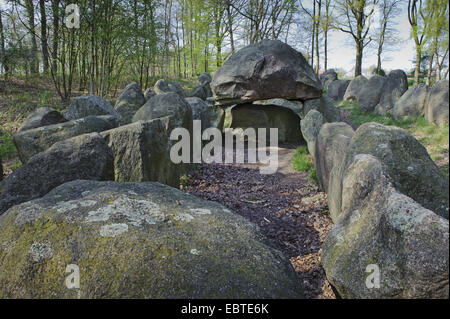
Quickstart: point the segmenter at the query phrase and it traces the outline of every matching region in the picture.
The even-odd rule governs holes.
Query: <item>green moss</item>
[[[294,169],[301,172],[306,171],[310,171],[314,166],[311,157],[308,152],[308,150],[306,146],[300,146],[296,151],[293,157],[293,165]]]

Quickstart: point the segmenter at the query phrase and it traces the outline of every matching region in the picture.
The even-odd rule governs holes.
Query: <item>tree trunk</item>
[[[362,74],[362,67],[363,49],[363,45],[362,41],[357,41],[356,44],[356,56],[355,73],[355,77],[356,77]]]
[[[52,50],[51,55],[52,53],[52,66],[53,72],[55,76],[57,75],[58,67],[57,59],[58,55],[59,30],[59,6],[60,0],[53,0],[52,4],[53,20],[53,33]]]
[[[416,63],[414,77],[414,83],[416,87],[419,83],[420,70],[421,60],[422,57],[420,47],[416,46]]]
[[[49,65],[49,61],[47,33],[47,26],[46,19],[47,21],[45,6],[45,0],[40,0],[40,4],[41,26],[41,41],[43,60],[43,70],[44,74],[48,74]]]
[[[227,15],[228,19],[229,31],[230,40],[231,50],[233,54],[235,53],[235,49],[233,33],[233,24],[231,10],[231,6],[228,0],[227,5]]]
[[[34,5],[32,1],[33,0],[26,0],[26,6],[28,17],[29,23],[29,27],[31,34],[31,46],[32,44],[31,53],[32,57],[31,60],[31,64],[30,68],[31,74],[37,74],[39,71],[39,64],[38,53],[36,35],[35,29],[34,12]]]

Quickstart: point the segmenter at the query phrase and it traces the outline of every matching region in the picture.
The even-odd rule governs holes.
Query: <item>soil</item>
[[[195,173],[189,175],[189,185],[183,188],[188,192],[204,199],[216,201],[258,225],[267,238],[281,250],[291,262],[299,278],[298,282],[299,288],[305,293],[305,297],[310,299],[321,298],[336,298],[326,278],[325,273],[320,263],[321,248],[326,237],[333,225],[328,215],[326,194],[320,191],[314,181],[309,179],[306,172],[297,172],[292,167],[292,158],[296,147],[289,146],[278,147],[279,157],[279,168],[277,173],[269,175],[260,174],[259,168],[260,164],[199,164]]]

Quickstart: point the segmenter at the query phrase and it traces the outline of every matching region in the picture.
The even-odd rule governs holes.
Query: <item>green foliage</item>
[[[186,187],[190,185],[190,181],[189,177],[185,174],[184,175],[180,177],[180,185],[183,185],[181,186]]]
[[[2,132],[4,131],[0,132],[0,158],[4,159],[8,159],[11,158],[11,154],[15,153],[16,151],[15,147],[12,140],[12,134],[9,132]]]
[[[313,164],[307,148],[306,146],[302,146],[298,147],[294,155],[293,160],[293,166],[295,170],[300,171],[308,171],[313,168]]]

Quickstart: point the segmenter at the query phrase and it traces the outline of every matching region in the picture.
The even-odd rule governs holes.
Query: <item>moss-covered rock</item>
[[[19,128],[18,132],[22,132],[31,129],[49,125],[67,122],[67,118],[66,120],[61,113],[51,108],[45,107],[40,107],[31,113],[25,120],[23,124]]]
[[[0,298],[113,298],[302,298],[295,273],[289,262],[280,252],[269,245],[256,226],[217,203],[207,201],[158,183],[131,183],[76,181],[58,187],[42,198],[12,208],[0,217]],[[66,267],[71,264],[79,266],[80,289],[68,289],[65,283],[67,276]]]
[[[354,156],[343,174],[342,211],[339,220],[326,239],[322,251],[322,262],[329,281],[343,298],[449,298],[449,224],[447,220],[426,209],[410,198],[398,192],[380,160],[371,155],[359,154]]]
[[[73,98],[68,108],[64,112],[64,117],[69,120],[79,119],[90,116],[110,115],[119,118],[120,116],[111,104],[107,101],[100,97],[93,95],[89,95],[85,96],[81,96]]]

